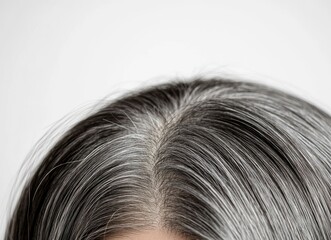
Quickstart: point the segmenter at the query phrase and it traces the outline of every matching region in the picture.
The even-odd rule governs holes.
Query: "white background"
[[[19,192],[13,186],[20,167],[39,139],[57,124],[62,129],[69,124],[58,120],[71,114],[75,122],[82,111],[106,96],[113,97],[121,92],[173,77],[188,77],[200,74],[234,74],[278,87],[301,96],[319,106],[326,111],[331,112],[330,92],[331,60],[331,1],[327,0],[214,0],[173,0],[159,1],[133,0],[85,1],[59,0],[55,1],[37,0],[1,0],[0,5],[0,132],[0,237],[3,231],[9,208],[10,191]]]

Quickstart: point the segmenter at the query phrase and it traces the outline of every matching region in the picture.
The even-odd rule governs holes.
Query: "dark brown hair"
[[[26,183],[6,230],[5,240],[27,239],[31,240],[100,239],[124,232],[152,228],[161,228],[176,232],[193,239],[225,240],[244,239],[260,240],[273,239],[331,239],[331,116],[305,100],[268,86],[256,83],[220,78],[197,78],[182,80],[175,80],[130,92],[102,107],[96,112],[81,120],[66,132],[45,156]]]

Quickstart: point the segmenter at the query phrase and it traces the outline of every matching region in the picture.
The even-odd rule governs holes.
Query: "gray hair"
[[[29,239],[34,240],[56,240],[73,239],[100,240],[129,231],[158,228],[181,234],[189,239],[223,240],[246,239],[254,240],[279,239],[331,239],[331,116],[306,100],[263,84],[222,78],[195,78],[184,80],[174,80],[130,92],[104,106],[94,113],[81,120],[66,132],[45,156],[31,178],[27,181],[6,229],[5,240]]]

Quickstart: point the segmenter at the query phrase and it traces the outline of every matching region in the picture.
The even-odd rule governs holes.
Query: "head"
[[[130,92],[104,106],[94,113],[81,120],[68,130],[44,157],[30,179],[26,183],[7,227],[5,240],[31,239],[35,240],[50,239],[54,240],[75,239],[98,240],[139,239],[222,239],[226,240],[243,239],[331,239],[331,117],[316,106],[300,98],[262,84],[220,78],[198,79],[175,80]]]

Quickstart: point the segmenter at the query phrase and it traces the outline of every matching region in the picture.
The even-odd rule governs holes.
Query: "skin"
[[[113,237],[108,238],[107,240],[188,240],[184,238],[183,237],[171,232],[158,229],[154,229],[156,230],[144,230],[140,232],[138,232],[123,234],[121,236]]]

